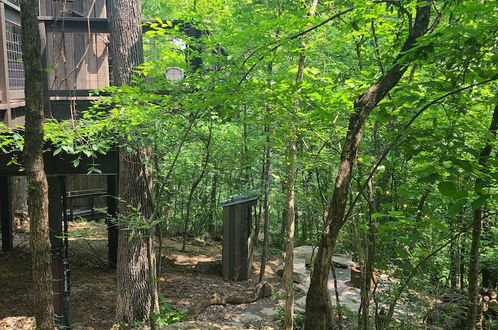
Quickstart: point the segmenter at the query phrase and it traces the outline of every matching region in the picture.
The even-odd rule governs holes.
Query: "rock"
[[[275,288],[274,287],[271,283],[268,282],[264,282],[262,285],[262,296],[264,297],[268,297],[272,296],[275,292]]]
[[[312,254],[315,258],[318,249],[316,247],[313,255],[313,247],[311,246],[301,246],[299,247],[294,248],[294,258],[298,259],[302,259],[308,262],[311,261]]]
[[[306,294],[308,290],[308,287],[302,284],[298,283],[294,283],[294,285],[293,285],[296,292],[303,294]]]
[[[352,261],[352,256],[348,254],[334,254],[332,258],[332,262],[333,262],[335,266],[345,268],[351,267],[356,265],[357,264]]]
[[[311,262],[311,257],[315,258],[318,250],[316,247],[313,254],[313,246],[301,246],[294,249],[294,259],[303,259],[307,263]],[[333,254],[332,260],[336,266],[347,268],[345,267],[357,266],[352,260],[352,256],[348,254]]]
[[[302,274],[294,272],[293,275],[293,282],[300,284],[307,285],[309,284],[310,280],[309,276],[305,274]]]
[[[299,283],[302,284],[308,284],[310,280],[309,275],[306,270],[304,259],[295,259],[294,267],[293,272],[293,282]],[[277,267],[276,272],[278,276],[283,277],[284,267],[284,265],[281,265]]]
[[[304,310],[306,303],[306,296],[304,296],[300,298],[295,301],[296,310],[297,309],[299,309]]]
[[[257,322],[262,320],[262,317],[258,315],[250,313],[245,313],[240,315],[240,321],[245,323],[252,322]]]
[[[159,327],[160,330],[187,330],[185,329],[194,330],[215,330],[219,329],[219,328],[206,323],[194,321],[190,321],[186,322],[183,322],[175,323],[165,326]]]

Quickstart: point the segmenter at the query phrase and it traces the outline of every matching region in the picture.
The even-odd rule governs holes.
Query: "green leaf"
[[[377,213],[373,213],[371,216],[372,219],[375,219],[386,216],[386,215],[381,213],[375,212]]]
[[[439,174],[437,173],[432,173],[428,175],[419,179],[418,180],[419,183],[430,183],[435,182],[438,178],[439,180]]]
[[[58,147],[54,152],[53,154],[54,156],[58,154],[62,151],[62,147]]]
[[[489,197],[489,195],[485,194],[487,195],[480,195],[479,198],[478,198],[471,203],[471,208],[475,210],[478,209],[484,205],[486,205],[485,204]]]
[[[430,216],[427,220],[435,229],[442,230],[446,230],[447,228],[447,226],[443,223],[431,217]]]
[[[456,201],[463,198],[467,198],[468,196],[468,195],[467,191],[457,191],[452,197],[453,200]]]
[[[456,195],[457,191],[457,187],[455,183],[451,181],[442,181],[444,182],[440,182],[438,186],[439,192],[443,195],[450,198]]]
[[[458,214],[462,209],[466,203],[467,201],[467,199],[458,199],[448,210],[448,215],[450,216],[454,216]]]

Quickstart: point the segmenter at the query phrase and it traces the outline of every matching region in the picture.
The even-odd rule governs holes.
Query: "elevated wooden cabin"
[[[42,45],[42,64],[46,69],[44,83],[46,102],[46,118],[65,119],[77,118],[79,110],[84,109],[94,97],[89,95],[90,90],[110,85],[110,64],[108,48],[107,9],[105,0],[88,1],[82,0],[64,1],[40,0],[40,29]],[[24,124],[24,74],[22,62],[21,45],[20,10],[18,0],[0,0],[0,43],[2,44],[0,56],[0,120],[10,128]]]
[[[85,109],[95,97],[90,95],[91,90],[110,85],[111,78],[108,45],[107,8],[105,0],[88,1],[84,0],[40,0],[39,21],[42,57],[42,66],[46,69],[43,78],[46,117],[56,119],[76,119],[81,110]],[[71,163],[75,156],[62,153],[55,155],[44,153],[46,171],[49,185],[49,223],[51,231],[52,259],[52,269],[54,281],[54,306],[56,315],[64,315],[58,322],[69,326],[69,265],[67,251],[67,242],[60,238],[62,234],[67,228],[67,221],[74,212],[69,212],[68,205],[83,205],[81,199],[85,197],[96,206],[103,206],[102,202],[107,203],[107,213],[112,218],[117,214],[117,183],[118,161],[117,152],[113,151],[97,159],[83,158],[79,166],[75,168]],[[21,26],[19,0],[0,0],[0,121],[11,129],[25,123],[24,76],[21,46]],[[11,186],[13,181],[9,177],[23,175],[18,166],[9,164],[13,156],[20,157],[22,155],[0,154],[0,213],[2,240],[2,249],[6,251],[13,249],[12,229]],[[115,266],[117,253],[117,230],[110,219],[109,234],[109,264]],[[101,164],[103,175],[85,179],[82,175],[86,175],[88,166],[93,163]],[[68,188],[80,192],[68,191]]]

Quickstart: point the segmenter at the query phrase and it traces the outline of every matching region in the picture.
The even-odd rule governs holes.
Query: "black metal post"
[[[7,251],[13,250],[12,220],[11,201],[10,188],[10,182],[9,177],[3,175],[0,179],[0,214],[1,222],[2,244],[2,250]]]
[[[118,175],[107,175],[107,194],[106,198],[107,208],[108,248],[108,252],[109,266],[112,268],[116,268],[117,262],[118,238],[118,226],[117,221],[118,205],[118,201],[117,197],[118,193]]]
[[[56,316],[57,324],[61,324],[65,326],[69,326],[68,302],[66,298],[66,286],[67,284],[64,267],[64,254],[63,231],[62,227],[64,207],[63,202],[63,193],[65,190],[65,181],[63,176],[50,176],[47,178],[49,188],[48,192],[49,204],[49,221],[51,248],[52,263],[53,291],[54,298],[53,302],[54,306],[54,312]],[[64,189],[61,188],[64,184]]]

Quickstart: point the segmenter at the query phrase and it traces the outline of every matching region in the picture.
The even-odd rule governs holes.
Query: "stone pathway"
[[[360,289],[352,286],[350,282],[351,280],[351,267],[356,265],[352,260],[351,255],[335,254],[332,259],[335,266],[335,270],[337,279],[337,288],[340,304],[355,312],[359,311],[361,299]],[[295,308],[302,311],[305,309],[306,296],[310,283],[310,273],[305,265],[311,261],[313,250],[311,246],[302,246],[296,248],[294,251],[295,256],[294,261],[294,281],[299,283],[296,286],[302,294],[296,295]],[[399,319],[416,317],[416,313],[406,303],[411,301],[408,299],[401,299],[394,313],[394,317]],[[396,280],[389,279],[387,275],[379,275],[379,292],[384,293],[390,290]],[[328,288],[331,296],[332,304],[336,306],[336,300],[334,280],[330,271],[328,282]]]
[[[278,296],[262,299],[254,303],[250,304],[227,306],[213,306],[208,308],[213,308],[223,310],[226,320],[230,319],[229,325],[229,329],[249,329],[248,324],[260,324],[265,326],[257,328],[270,329],[278,329],[277,323],[273,322],[277,316],[279,309],[283,309],[283,292],[281,289]],[[351,286],[351,266],[356,266],[350,255],[334,255],[333,258],[337,279],[337,289],[339,296],[340,304],[348,308],[353,312],[357,312],[360,306],[360,289]],[[306,294],[309,288],[310,282],[310,273],[305,265],[311,261],[312,247],[308,246],[303,246],[295,248],[294,267],[293,279],[296,291],[295,299],[295,308],[299,311],[305,311]],[[399,319],[412,317],[416,317],[411,308],[405,305],[402,299],[395,312],[394,317]],[[385,275],[380,275],[379,292],[386,292],[395,282],[395,280],[391,280]],[[335,287],[332,274],[329,273],[328,287],[333,305],[336,305]]]

